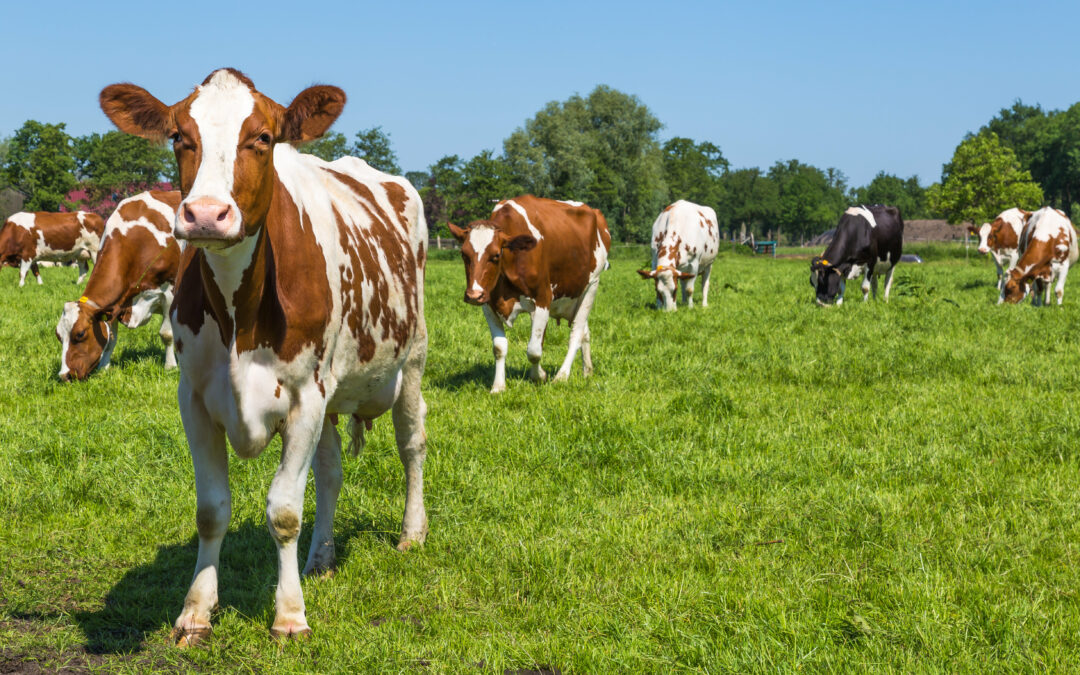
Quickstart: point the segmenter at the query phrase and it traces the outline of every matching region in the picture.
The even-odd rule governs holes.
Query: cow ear
[[[459,242],[463,243],[467,237],[469,232],[469,227],[463,228],[457,226],[449,222],[447,224],[449,229],[452,234]]]
[[[683,272],[676,270],[675,273],[676,278],[685,279],[692,278],[694,275],[690,273]]]
[[[296,96],[283,113],[280,140],[288,142],[305,142],[319,138],[326,132],[342,112],[347,98],[344,91],[337,87],[325,85],[316,85],[306,89]]]
[[[103,89],[99,97],[99,103],[103,112],[121,131],[157,142],[164,142],[172,125],[171,109],[144,89],[132,84],[125,83],[110,85]]]
[[[656,274],[656,270],[644,269],[640,269],[636,271],[642,278],[646,279],[650,279],[655,278]]]
[[[517,253],[526,252],[531,250],[537,245],[537,241],[531,234],[524,234],[513,237],[506,244],[506,248],[511,251]]]

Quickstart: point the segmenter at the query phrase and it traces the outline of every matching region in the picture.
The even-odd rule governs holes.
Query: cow
[[[1040,209],[1031,215],[1021,234],[1019,242],[1020,256],[1014,267],[1009,272],[998,302],[1019,303],[1030,291],[1032,282],[1035,286],[1032,305],[1048,304],[1050,300],[1050,287],[1056,277],[1057,283],[1054,291],[1058,305],[1062,304],[1065,284],[1069,269],[1078,259],[1077,235],[1073,226],[1063,212],[1048,206]]]
[[[1025,224],[1032,213],[1018,208],[1010,208],[1000,213],[992,223],[984,223],[977,227],[973,224],[968,226],[968,231],[979,238],[978,251],[982,254],[990,253],[995,263],[998,277],[997,287],[1000,293],[1004,285],[1008,272],[1015,266],[1019,256],[1019,239]]]
[[[43,283],[39,271],[37,263],[41,261],[60,262],[76,261],[79,269],[79,276],[75,283],[81,284],[88,271],[88,261],[96,258],[104,231],[104,220],[98,214],[82,211],[57,213],[47,212],[18,212],[9,217],[0,231],[0,268],[8,265],[19,268],[20,276],[19,287],[24,286],[27,272],[32,271],[39,285]]]
[[[168,315],[178,268],[181,248],[173,236],[173,224],[180,201],[180,191],[150,191],[122,200],[106,222],[100,252],[79,301],[66,303],[55,333],[61,344],[61,364],[58,376],[61,381],[85,380],[93,370],[108,368],[117,337],[115,329],[117,320],[132,329],[144,325],[154,313],[163,316],[159,334],[165,347],[165,369],[176,367],[171,325]]]
[[[532,320],[527,356],[531,364],[530,377],[535,382],[546,381],[547,375],[540,363],[545,332],[550,318],[569,320],[571,330],[567,355],[553,380],[567,380],[577,352],[581,350],[584,376],[592,375],[592,366],[588,317],[594,303],[600,275],[606,268],[611,239],[605,218],[601,212],[577,201],[563,201],[540,198],[527,194],[497,203],[488,219],[474,221],[464,228],[448,224],[453,236],[460,242],[466,277],[465,302],[482,308],[491,336],[495,361],[495,373],[491,394],[505,391],[505,361],[508,345],[505,332],[522,312],[529,314]]]
[[[170,140],[176,157],[182,198],[173,228],[176,239],[186,241],[171,313],[180,370],[177,400],[195,471],[199,547],[195,574],[171,636],[180,647],[197,643],[211,634],[210,613],[218,599],[219,552],[231,515],[226,438],[239,458],[255,458],[279,432],[282,438],[281,458],[266,498],[267,525],[279,553],[272,636],[283,638],[309,635],[297,557],[307,474],[314,467],[317,512],[304,574],[330,572],[334,563],[333,517],[342,483],[341,440],[336,427],[337,415],[350,416],[352,454],[358,453],[373,420],[390,410],[407,484],[399,550],[423,543],[429,527],[422,497],[426,407],[420,387],[428,347],[423,301],[427,230],[420,196],[407,180],[380,172],[351,156],[330,162],[298,152],[293,145],[321,137],[340,114],[347,98],[339,87],[309,86],[284,107],[260,92],[245,74],[230,68],[214,71],[183,100],[168,106],[135,84],[113,84],[101,91],[100,107],[120,130],[156,141]]]
[[[702,284],[701,307],[707,307],[711,269],[719,248],[719,228],[715,212],[711,207],[703,206],[684,200],[679,200],[664,209],[653,224],[652,233],[652,268],[638,271],[642,278],[655,280],[656,308],[671,311],[676,310],[675,294],[676,280],[680,281],[682,300],[689,307],[693,307],[694,277],[700,277]]]
[[[824,306],[833,303],[842,304],[846,280],[864,277],[862,287],[864,303],[872,289],[876,300],[879,275],[885,277],[884,298],[888,302],[895,266],[901,260],[904,224],[900,211],[896,207],[879,205],[865,206],[849,207],[842,215],[832,240],[822,256],[812,258],[810,283],[815,288],[817,304]]]

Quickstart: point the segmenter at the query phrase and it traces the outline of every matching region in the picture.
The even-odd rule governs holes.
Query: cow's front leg
[[[279,577],[276,592],[276,614],[271,630],[272,635],[279,638],[309,635],[311,630],[306,621],[305,606],[300,581],[297,552],[303,512],[304,493],[308,470],[311,465],[325,417],[325,402],[313,384],[300,393],[300,403],[290,412],[288,424],[282,431],[282,451],[281,460],[271,484],[267,499],[267,526],[277,546],[279,561]]]
[[[87,274],[89,268],[88,263],[86,259],[80,258],[77,262],[78,267],[79,271],[79,275],[75,283],[78,285],[81,285]]]
[[[19,287],[23,287],[25,283],[25,279],[28,273],[31,269],[31,266],[34,262],[30,260],[24,260],[20,262],[19,269],[20,276]]]
[[[1063,301],[1064,288],[1067,276],[1070,266],[1068,262],[1064,262],[1059,271],[1057,283],[1055,289],[1056,302],[1058,306],[1062,305]]]
[[[689,277],[691,278],[681,280],[681,292],[683,303],[689,308],[693,308],[693,296],[695,281],[696,277]]]
[[[341,447],[341,439],[335,426],[329,418],[325,418],[312,463],[315,478],[316,496],[316,517],[308,556],[303,575],[322,574],[333,570],[336,554],[333,536],[333,523],[336,507],[342,484]]]
[[[884,300],[888,303],[893,279],[893,273],[895,269],[895,266],[890,268],[885,272],[884,295]]]
[[[207,637],[211,633],[210,614],[218,602],[218,574],[221,543],[227,529],[231,513],[231,497],[229,488],[227,452],[223,430],[213,423],[202,401],[182,378],[178,390],[179,406],[194,468],[197,497],[196,521],[199,538],[198,556],[193,580],[185,598],[183,611],[175,622],[172,637],[177,645],[183,647],[193,645]]]
[[[863,301],[865,302],[868,300],[871,289],[871,285],[872,271],[868,269],[864,277],[863,281],[861,285],[861,289],[863,293]],[[875,299],[876,297],[876,290],[875,292]]]
[[[536,382],[542,382],[547,379],[547,375],[540,365],[543,349],[543,342],[549,318],[549,311],[547,307],[536,306],[531,315],[532,321],[530,338],[527,348],[527,356],[531,366],[529,377]]]
[[[167,370],[177,367],[174,345],[174,339],[170,316],[170,311],[173,295],[170,291],[164,295],[162,302],[163,303],[162,322],[159,331],[159,336],[165,348],[165,359],[164,368]]]
[[[846,280],[841,277],[839,294],[835,304],[839,306],[843,304],[845,290],[846,288]]]
[[[595,301],[595,297],[598,289],[598,280],[594,280],[586,290],[580,301],[573,319],[567,354],[562,365],[555,376],[554,381],[566,381],[569,377],[571,368],[577,352],[581,348],[588,320],[588,316]]]
[[[108,338],[106,344],[103,349],[101,357],[98,364],[98,369],[104,370],[110,367],[111,357],[117,342],[117,333],[116,329],[117,323],[115,319],[108,323]]]
[[[495,361],[495,376],[490,392],[494,394],[504,391],[506,387],[505,376],[505,361],[507,353],[508,343],[501,320],[490,306],[486,304],[482,308],[491,336],[493,353]]]

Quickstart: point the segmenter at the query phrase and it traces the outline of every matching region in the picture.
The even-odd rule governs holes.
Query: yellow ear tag
[[[81,303],[85,303],[89,302],[89,298],[88,297],[84,295],[79,298],[78,302]]]
[[[824,265],[828,265],[830,264],[829,261],[826,260],[822,258],[820,262]]]

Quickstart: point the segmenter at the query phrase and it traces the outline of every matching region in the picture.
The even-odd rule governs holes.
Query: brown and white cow
[[[672,311],[676,309],[675,294],[676,280],[680,281],[682,300],[689,307],[693,307],[694,278],[700,277],[702,284],[702,307],[707,307],[711,268],[719,249],[719,228],[715,212],[711,207],[703,206],[684,200],[679,200],[664,209],[653,224],[652,233],[652,269],[637,270],[643,278],[655,280],[657,309]]]
[[[83,380],[94,370],[108,368],[117,337],[115,327],[117,320],[132,329],[144,325],[154,313],[163,316],[159,334],[165,347],[165,369],[176,367],[171,326],[168,314],[178,269],[181,249],[173,235],[173,224],[181,197],[178,191],[164,192],[152,191],[141,193],[120,202],[107,221],[100,251],[83,293],[78,301],[66,303],[55,333],[61,344],[61,365],[58,376],[62,381]]]
[[[20,268],[20,288],[24,285],[27,272],[32,271],[38,283],[42,283],[37,263],[42,261],[59,262],[77,261],[80,273],[76,283],[81,284],[88,270],[88,261],[96,259],[104,229],[104,220],[95,213],[78,211],[61,213],[43,212],[19,212],[9,217],[0,233],[0,268],[7,265]]]
[[[1019,240],[1025,224],[1032,213],[1018,208],[1010,208],[1000,213],[992,223],[984,223],[977,227],[973,224],[968,227],[968,231],[979,238],[978,251],[982,254],[989,253],[995,262],[998,278],[997,287],[1000,293],[1004,285],[1008,272],[1015,266],[1020,254],[1019,249]]]
[[[1055,294],[1058,306],[1062,304],[1065,284],[1069,269],[1078,259],[1077,235],[1073,226],[1063,212],[1048,206],[1042,208],[1030,215],[1019,240],[1020,256],[1016,264],[1010,271],[1001,293],[1001,302],[1018,303],[1028,294],[1034,284],[1033,304],[1048,304],[1050,300],[1050,287],[1056,278]]]
[[[101,107],[121,130],[155,140],[172,139],[183,197],[174,228],[176,238],[187,241],[171,314],[180,366],[179,406],[195,469],[199,550],[194,578],[173,631],[178,645],[194,644],[210,632],[210,613],[218,598],[219,551],[231,514],[226,439],[240,458],[257,457],[278,432],[282,437],[282,455],[267,496],[267,525],[279,551],[274,636],[309,634],[297,558],[307,473],[313,466],[316,486],[315,524],[304,573],[327,571],[335,561],[332,521],[342,480],[337,414],[351,415],[354,453],[362,446],[364,426],[391,409],[399,455],[406,471],[406,498],[399,549],[423,542],[428,531],[422,489],[426,407],[419,387],[428,348],[423,303],[427,232],[420,196],[406,179],[381,173],[351,156],[330,163],[298,152],[291,144],[321,137],[342,111],[346,96],[339,88],[319,85],[303,90],[286,108],[264,95],[239,71],[224,68],[211,74],[184,99],[169,107],[135,84],[114,84],[101,91]]]
[[[590,376],[592,368],[588,317],[595,300],[600,273],[606,268],[611,239],[603,213],[580,202],[553,200],[524,195],[497,203],[490,218],[473,222],[464,228],[449,224],[452,233],[461,243],[466,276],[465,302],[481,306],[491,335],[495,360],[495,375],[491,393],[505,391],[506,328],[511,327],[519,313],[528,313],[532,319],[531,334],[526,353],[531,364],[530,377],[535,381],[545,381],[547,376],[540,363],[544,336],[550,318],[565,319],[572,324],[568,352],[554,379],[559,381],[568,379],[577,351],[581,351],[585,377]]]

